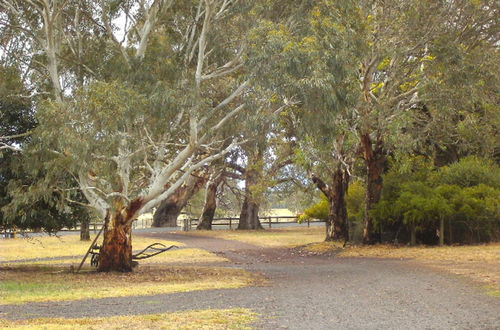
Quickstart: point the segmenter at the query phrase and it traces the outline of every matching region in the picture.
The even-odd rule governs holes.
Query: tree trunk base
[[[239,223],[237,229],[240,230],[253,230],[264,229],[261,224],[258,216],[259,212],[260,205],[258,203],[251,201],[247,198],[245,198],[242,208],[240,216]]]
[[[112,271],[121,272],[131,272],[133,269],[131,237],[132,224],[125,221],[120,214],[117,214],[112,217],[109,223],[105,224],[104,237],[103,244],[100,250],[99,257],[99,265],[97,270],[100,272],[108,272]]]

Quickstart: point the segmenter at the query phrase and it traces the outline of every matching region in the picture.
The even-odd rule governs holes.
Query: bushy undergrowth
[[[439,235],[444,235],[445,242],[449,244],[458,243],[469,243],[488,242],[499,239],[500,223],[500,168],[492,162],[474,157],[467,157],[456,163],[436,169],[428,163],[417,158],[412,161],[412,166],[404,172],[395,165],[384,177],[384,187],[382,199],[372,211],[378,225],[394,233],[394,239],[404,242],[408,240],[408,236],[413,230],[421,243],[433,244],[438,242]],[[443,234],[438,231],[440,222],[444,223]]]
[[[446,244],[463,243],[475,243],[496,241],[500,239],[500,167],[491,161],[474,157],[468,157],[450,165],[439,168],[434,167],[430,162],[415,156],[402,164],[393,163],[391,169],[385,174],[382,198],[371,212],[376,222],[375,225],[383,240],[405,243],[410,241],[412,232],[418,243],[435,244],[439,242],[439,236],[443,235]],[[361,234],[362,223],[364,214],[364,202],[365,190],[362,181],[351,182],[346,200],[352,238],[356,240]],[[300,219],[314,218],[327,220],[329,208],[328,202],[323,195],[321,201],[305,210]],[[445,227],[440,229],[440,223]]]

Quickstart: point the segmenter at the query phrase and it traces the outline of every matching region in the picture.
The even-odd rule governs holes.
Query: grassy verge
[[[256,320],[256,314],[247,309],[227,309],[225,310],[202,310],[150,315],[128,316],[121,316],[101,318],[84,318],[80,319],[50,318],[16,321],[0,320],[0,328],[25,329],[121,329],[127,328],[146,329],[251,329],[250,324]]]
[[[28,238],[24,238],[4,239],[0,241],[1,252],[0,257],[0,261],[8,261],[28,259],[43,258],[65,257],[72,256],[83,256],[92,242],[86,241],[80,241],[78,235],[66,235],[64,236],[47,236]],[[159,240],[137,236],[133,236],[133,246],[134,250],[144,248],[154,242],[159,242],[168,246],[170,245],[183,246],[183,244],[178,242]]]
[[[307,252],[321,254],[335,252],[338,257],[361,257],[384,258],[412,259],[429,266],[456,274],[463,275],[486,286],[490,294],[496,296],[500,296],[500,243],[475,246],[461,246],[427,247],[422,246],[414,247],[400,247],[389,245],[359,246],[348,247],[342,250],[340,243],[321,242],[308,245],[304,247]]]
[[[30,266],[4,267],[0,268],[0,295],[2,299],[2,304],[19,304],[29,302],[75,300],[95,298],[118,297],[141,295],[149,295],[226,288],[237,288],[259,283],[262,279],[258,276],[241,269],[214,267],[179,266],[173,267],[149,265],[140,267],[132,273],[99,273],[88,271],[77,274],[71,273],[65,268],[50,266]]]
[[[192,231],[184,234],[189,235],[195,235],[215,237],[224,239],[235,240],[263,247],[274,247],[278,248],[283,247],[294,247],[308,244],[316,242],[320,242],[324,240],[325,229],[322,227],[303,227],[299,228],[295,227],[283,228],[276,229],[256,230],[243,231],[227,230],[201,231]]]
[[[148,259],[140,260],[139,265],[158,264],[182,264],[205,263],[227,262],[227,259],[205,250],[192,248],[178,249],[173,249]],[[3,265],[8,266],[31,265],[64,265],[68,266],[72,265],[76,268],[82,260],[83,255],[76,257],[60,258],[48,260],[22,261],[24,259],[17,259],[21,261],[3,263]],[[86,261],[87,265],[90,261],[90,257]]]

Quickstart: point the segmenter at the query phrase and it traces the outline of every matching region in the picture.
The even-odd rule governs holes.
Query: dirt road
[[[189,247],[203,248],[231,259],[229,267],[239,267],[264,274],[269,280],[266,286],[137,297],[112,298],[70,302],[34,303],[18,306],[0,305],[0,316],[13,319],[43,317],[86,317],[137,314],[147,314],[196,309],[244,307],[256,311],[261,317],[255,327],[261,329],[487,329],[500,329],[500,299],[486,295],[482,289],[462,278],[428,269],[410,261],[377,259],[339,258],[332,256],[316,256],[302,255],[297,249],[268,249],[233,241],[163,232],[146,234],[153,237],[184,242]]]

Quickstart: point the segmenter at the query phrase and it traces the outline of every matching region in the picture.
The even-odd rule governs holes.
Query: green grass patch
[[[500,298],[500,288],[487,288],[487,294],[491,296]]]
[[[168,293],[227,288],[237,288],[257,284],[264,280],[260,277],[242,269],[215,267],[178,266],[172,267],[151,265],[142,267],[131,273],[99,273],[86,269],[83,273],[71,274],[67,268],[55,267],[36,267],[32,266],[0,267],[0,294],[3,304],[19,304],[31,302],[74,300],[114,297],[155,295]]]

